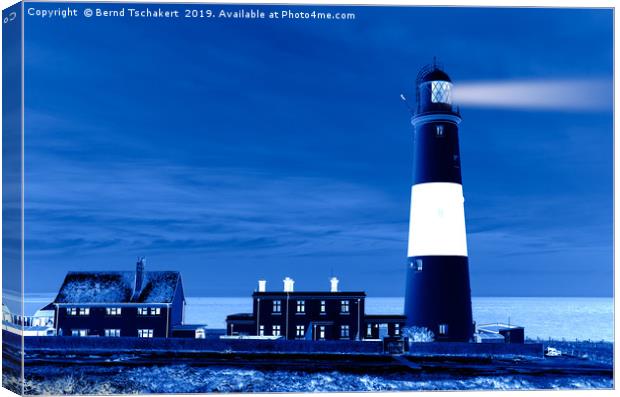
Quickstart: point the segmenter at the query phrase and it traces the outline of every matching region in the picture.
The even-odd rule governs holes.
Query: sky
[[[413,138],[410,114],[398,96],[414,97],[416,72],[436,56],[457,87],[462,87],[460,141],[472,296],[611,296],[613,292],[612,199],[613,130],[612,111],[613,47],[612,10],[590,9],[341,7],[357,15],[354,21],[180,19],[175,21],[116,18],[25,18],[25,284],[26,292],[56,292],[68,270],[133,270],[137,256],[147,257],[147,270],[179,270],[188,296],[249,296],[263,277],[269,289],[281,290],[284,276],[294,277],[296,290],[328,290],[330,275],[338,276],[342,290],[365,290],[371,297],[404,295]],[[261,6],[266,11],[284,8]]]

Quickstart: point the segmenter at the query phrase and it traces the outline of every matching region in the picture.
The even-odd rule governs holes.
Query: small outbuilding
[[[491,340],[491,336],[495,336],[495,339],[499,339],[500,336],[503,337],[503,343],[525,343],[524,331],[524,327],[514,325],[499,323],[492,323],[490,324],[482,324],[477,326],[477,334],[479,334],[481,339]]]

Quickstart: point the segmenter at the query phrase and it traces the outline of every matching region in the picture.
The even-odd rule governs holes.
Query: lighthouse
[[[463,192],[459,146],[459,133],[460,113],[452,103],[452,80],[442,69],[435,64],[422,68],[416,79],[416,107],[412,111],[411,122],[414,128],[414,158],[410,214],[405,306],[406,327],[422,327],[431,331],[437,341],[470,341],[473,329]]]

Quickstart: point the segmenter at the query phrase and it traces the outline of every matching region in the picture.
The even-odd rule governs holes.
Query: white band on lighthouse
[[[459,183],[431,182],[418,184],[412,186],[409,236],[408,257],[419,256],[467,256],[466,230],[464,212],[464,200],[462,187]]]

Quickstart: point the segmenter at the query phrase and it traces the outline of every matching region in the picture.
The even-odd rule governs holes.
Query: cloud
[[[53,170],[30,171],[28,182],[28,204],[26,210],[30,254],[87,255],[104,250],[123,250],[149,252],[178,251],[211,252],[241,251],[251,255],[307,255],[328,250],[333,253],[365,252],[391,246],[400,247],[406,237],[406,222],[392,222],[381,214],[393,203],[384,193],[367,187],[330,178],[289,176],[244,169],[171,166],[151,162],[147,163],[109,163],[102,167],[89,164],[64,163]]]

